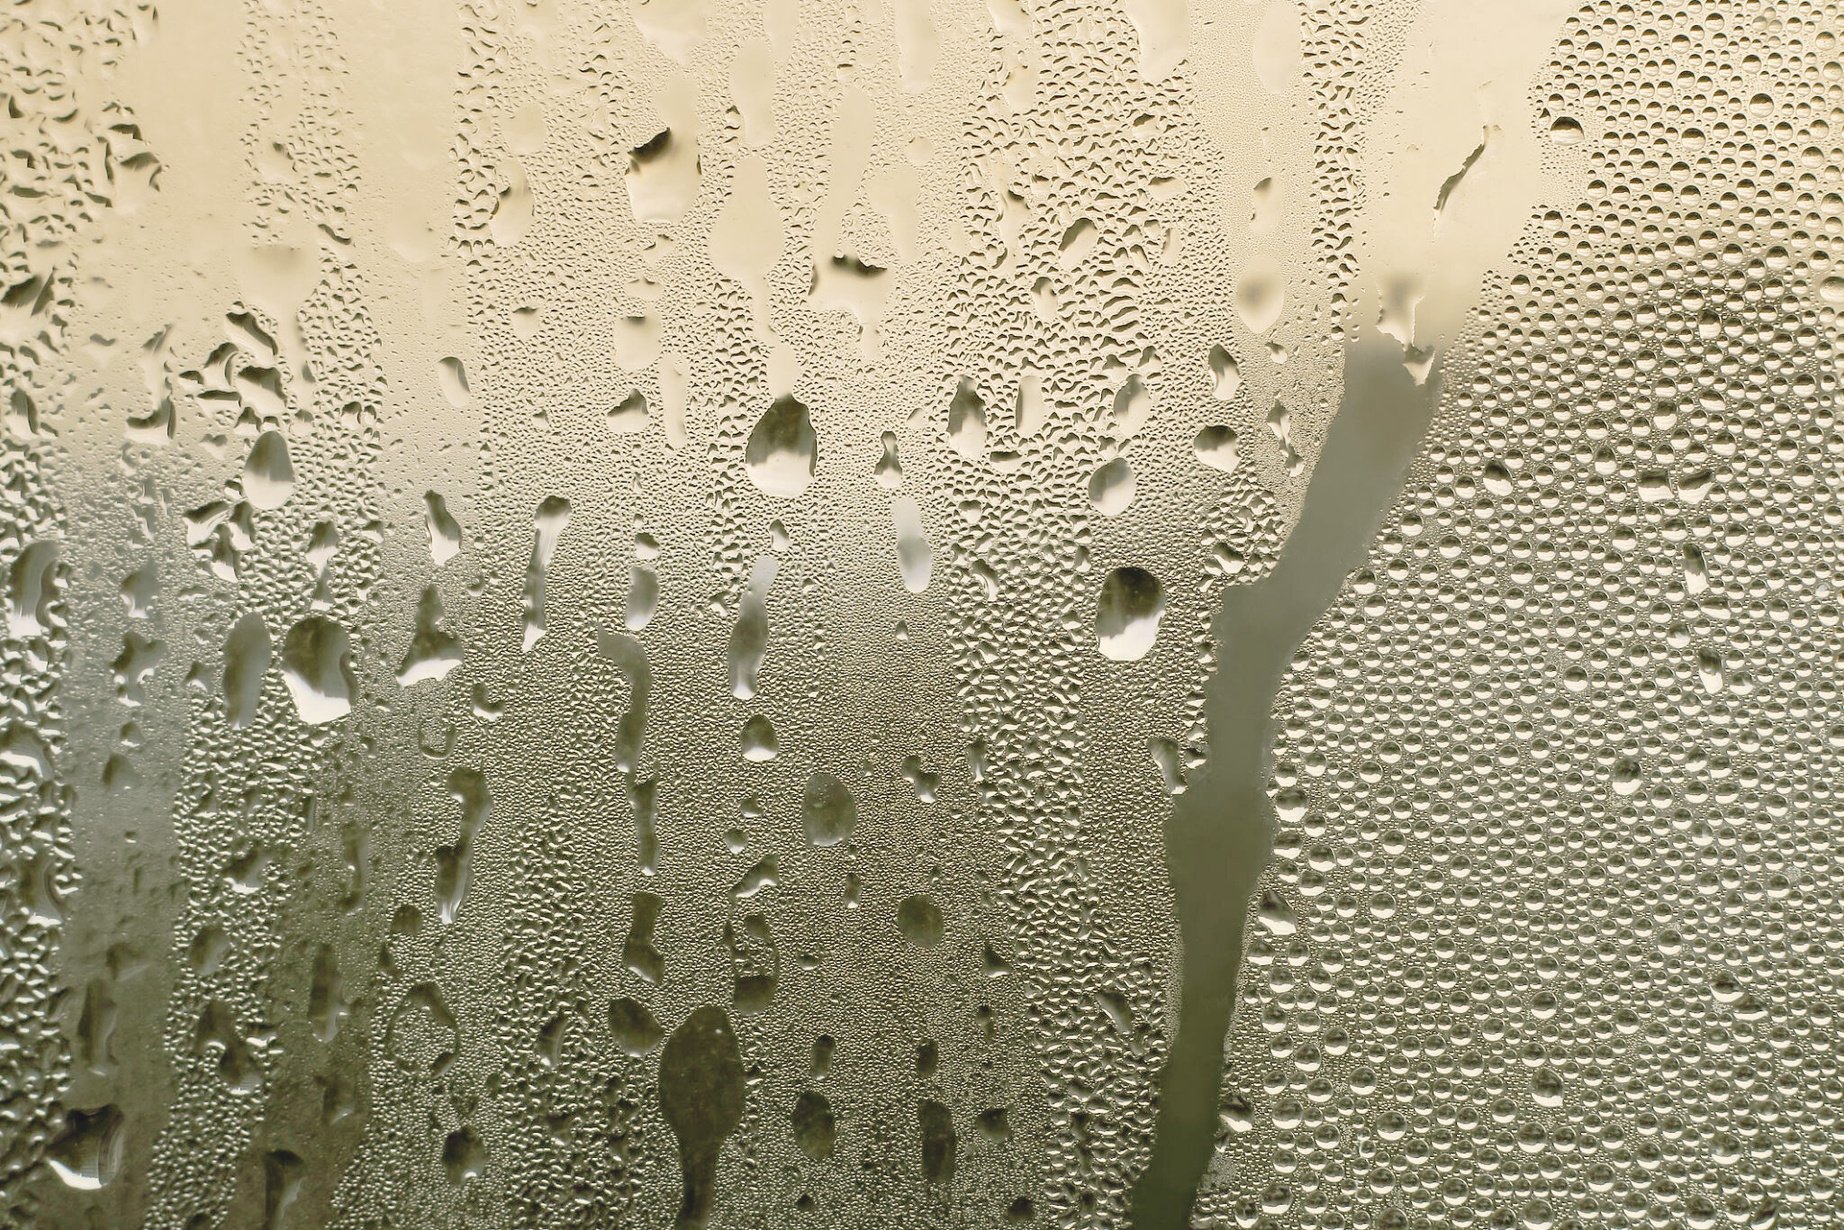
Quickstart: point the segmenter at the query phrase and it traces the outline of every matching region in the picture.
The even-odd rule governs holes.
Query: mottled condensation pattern
[[[953,1227],[1317,1230],[1831,1227],[1840,1215],[1844,857],[1834,794],[1844,774],[1844,8],[1825,0],[20,0],[0,18],[0,1226],[44,1228]]]

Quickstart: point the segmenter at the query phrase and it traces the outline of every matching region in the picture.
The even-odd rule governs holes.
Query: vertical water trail
[[[1206,715],[1209,758],[1176,802],[1166,833],[1167,861],[1175,892],[1183,950],[1183,980],[1178,1030],[1161,1081],[1161,1101],[1151,1159],[1134,1192],[1136,1230],[1173,1230],[1184,1226],[1215,1138],[1225,1036],[1231,1020],[1251,893],[1270,854],[1273,820],[1267,784],[1273,699],[1298,646],[1339,592],[1348,573],[1361,564],[1382,515],[1398,492],[1429,423],[1439,391],[1438,374],[1418,386],[1404,365],[1400,345],[1368,329],[1346,343],[1344,393],[1307,491],[1303,514],[1273,570],[1257,582],[1227,589],[1212,627],[1220,663],[1207,692]]]

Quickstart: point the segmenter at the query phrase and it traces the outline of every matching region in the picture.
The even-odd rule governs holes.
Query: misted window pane
[[[0,584],[0,1225],[28,1227],[1038,1227],[1310,1230],[1829,1227],[1840,1217],[1843,680],[1844,436],[1844,11],[1828,0],[25,0],[0,13]]]

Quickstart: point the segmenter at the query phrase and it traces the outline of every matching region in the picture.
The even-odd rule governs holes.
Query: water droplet
[[[1088,485],[1090,501],[1098,512],[1109,517],[1118,515],[1126,509],[1133,499],[1135,488],[1134,474],[1126,458],[1117,458],[1098,467],[1091,477]]]
[[[776,732],[772,724],[766,716],[756,713],[744,723],[739,736],[742,758],[747,761],[755,763],[767,762],[776,758],[779,748]]]
[[[917,947],[933,948],[943,940],[945,926],[943,913],[932,896],[918,893],[904,898],[898,906],[896,917],[898,929],[906,940]]]
[[[1103,656],[1116,661],[1133,661],[1144,657],[1154,646],[1165,607],[1164,588],[1155,576],[1142,568],[1129,566],[1115,569],[1105,579],[1100,592],[1095,623],[1098,646]]]
[[[759,419],[749,435],[745,448],[745,463],[749,478],[763,494],[780,499],[793,499],[803,494],[814,477],[817,461],[817,438],[806,406],[789,395],[775,400]]]
[[[803,796],[803,816],[805,833],[809,843],[816,847],[828,847],[838,845],[849,837],[857,821],[857,805],[851,791],[836,777],[819,769],[810,774]]]
[[[683,1186],[679,1225],[689,1227],[707,1225],[715,1211],[719,1150],[741,1121],[745,1104],[745,1074],[738,1045],[727,1014],[721,1008],[707,1006],[695,1009],[667,1040],[661,1053],[657,1093],[662,1114],[678,1142]]]
[[[286,503],[292,491],[295,479],[286,442],[280,432],[271,430],[262,433],[252,445],[243,469],[242,484],[245,496],[254,508],[271,512]]]
[[[283,677],[301,720],[311,725],[335,721],[348,714],[357,686],[350,663],[348,635],[341,625],[323,616],[307,616],[292,626],[284,641],[281,659]]]

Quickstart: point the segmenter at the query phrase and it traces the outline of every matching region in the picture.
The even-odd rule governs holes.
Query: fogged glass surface
[[[1844,829],[1839,829],[1844,305],[1844,12],[1826,0],[162,0],[15,0],[0,15],[0,380],[5,699],[0,747],[0,1225],[30,1227],[777,1227],[1820,1228],[1839,1224]]]

